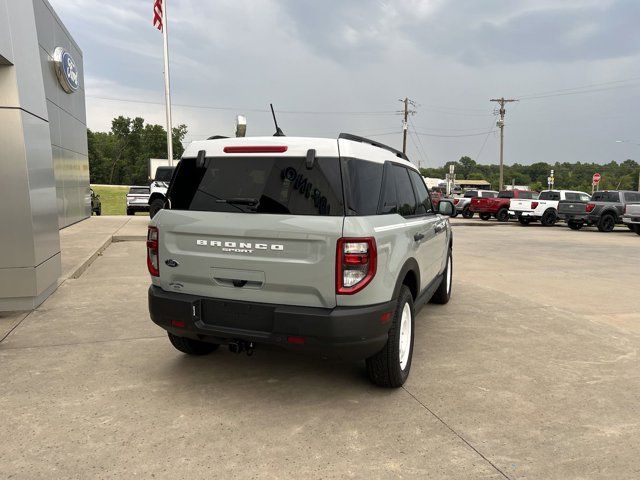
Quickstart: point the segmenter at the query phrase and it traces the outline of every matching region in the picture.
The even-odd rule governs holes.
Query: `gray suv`
[[[342,133],[338,139],[275,137],[217,139],[191,143],[179,163],[167,195],[167,205],[150,222],[147,245],[147,262],[152,281],[148,295],[151,320],[168,332],[171,343],[181,352],[196,355],[208,354],[224,344],[236,352],[252,353],[257,345],[270,345],[294,351],[353,360],[365,360],[371,381],[383,387],[401,387],[409,373],[413,354],[415,310],[428,301],[445,305],[450,300],[452,280],[452,234],[447,216],[453,213],[452,203],[441,202],[436,212],[421,175],[403,153],[374,141]]]

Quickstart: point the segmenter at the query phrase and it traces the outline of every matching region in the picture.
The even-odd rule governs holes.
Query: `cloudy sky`
[[[640,157],[640,146],[614,142],[619,139],[640,143],[640,28],[640,0],[301,0],[169,0],[169,22],[174,123],[185,123],[189,128],[189,141],[217,134],[232,135],[235,114],[247,114],[249,135],[273,134],[274,129],[267,108],[271,101],[280,112],[279,123],[287,135],[333,136],[342,131],[366,135],[401,148],[400,97],[415,99],[417,114],[411,117],[410,158],[423,166],[437,166],[466,154],[484,163],[497,163],[499,141],[490,98],[502,96],[523,99],[507,106],[505,156],[507,163],[571,161],[604,162]],[[162,34],[152,27],[152,0],[49,0],[83,50],[89,128],[107,131],[114,115],[141,116],[150,122],[163,123]]]

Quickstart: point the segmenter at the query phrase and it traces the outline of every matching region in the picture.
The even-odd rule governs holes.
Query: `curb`
[[[84,260],[81,263],[67,278],[61,278],[62,282],[63,281],[70,278],[73,279],[78,279],[96,259],[99,256],[109,247],[113,240],[113,236],[109,236],[101,245],[100,247]]]

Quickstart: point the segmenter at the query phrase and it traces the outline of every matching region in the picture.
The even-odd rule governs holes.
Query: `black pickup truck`
[[[560,218],[564,219],[569,227],[574,230],[578,230],[585,226],[595,225],[602,232],[611,232],[614,228],[616,224],[622,223],[622,218],[626,205],[632,203],[640,203],[640,192],[628,191],[599,191],[594,193],[590,201],[560,201],[558,207],[558,213]]]

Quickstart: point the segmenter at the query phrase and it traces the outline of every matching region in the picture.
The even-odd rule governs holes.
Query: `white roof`
[[[225,147],[234,146],[286,146],[288,151],[281,153],[251,153],[250,156],[293,156],[297,157],[306,156],[308,149],[315,149],[317,156],[350,157],[381,163],[389,160],[416,168],[413,164],[397,156],[391,151],[365,143],[347,139],[339,139],[304,137],[278,137],[268,136],[266,137],[251,137],[229,138],[195,141],[188,145],[183,154],[183,158],[195,158],[200,150],[206,151],[207,157],[238,155],[223,152]]]

